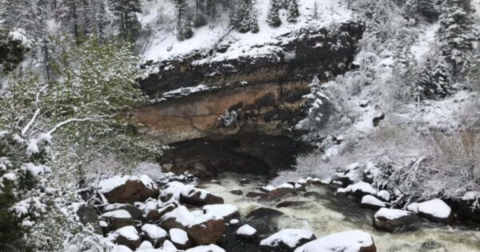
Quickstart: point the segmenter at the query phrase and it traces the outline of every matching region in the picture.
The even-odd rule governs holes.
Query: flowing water
[[[455,227],[441,226],[426,222],[421,224],[418,229],[394,234],[385,233],[376,231],[372,226],[374,211],[361,209],[358,202],[350,198],[339,196],[335,196],[331,188],[325,187],[309,186],[306,191],[315,192],[313,197],[294,196],[284,199],[284,201],[307,201],[302,206],[279,208],[274,207],[278,202],[270,204],[261,204],[251,199],[231,194],[231,190],[241,189],[245,193],[257,191],[264,181],[260,178],[249,178],[250,184],[240,185],[238,175],[226,174],[220,180],[221,184],[207,183],[203,185],[207,190],[225,199],[225,203],[236,205],[240,210],[241,215],[245,216],[251,211],[259,207],[270,207],[281,211],[286,215],[278,219],[277,225],[280,229],[287,228],[299,228],[313,231],[319,237],[338,232],[350,230],[362,230],[368,232],[374,237],[378,252],[480,252],[480,227]]]

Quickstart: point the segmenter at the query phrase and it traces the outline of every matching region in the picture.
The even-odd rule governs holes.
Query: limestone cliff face
[[[236,146],[228,149],[230,157],[234,152],[241,155],[237,164],[229,163],[231,170],[240,171],[246,156],[251,157],[251,161],[258,163],[258,169],[269,175],[272,170],[287,169],[294,161],[293,156],[309,148],[286,148],[291,142],[297,132],[292,128],[303,116],[303,96],[309,92],[308,85],[316,74],[322,82],[351,70],[358,43],[363,34],[363,25],[356,23],[345,23],[332,30],[323,28],[303,30],[284,35],[286,43],[262,46],[277,48],[269,54],[253,57],[242,57],[220,61],[209,61],[211,56],[194,53],[186,57],[159,63],[159,74],[153,74],[141,82],[141,86],[147,94],[153,98],[162,98],[168,91],[205,84],[207,90],[182,97],[171,97],[155,104],[146,105],[135,109],[134,113],[137,120],[145,126],[142,130],[162,142],[177,147],[174,153],[167,152],[161,163],[184,168],[201,167],[215,170],[218,165],[211,165],[222,158],[217,155],[210,156],[206,153],[202,153],[202,158],[189,158],[195,150],[192,145],[203,148],[199,142],[207,142],[214,147],[208,147],[218,153],[218,145],[230,141],[227,146]],[[268,161],[264,151],[252,147],[252,141],[246,141],[245,138],[257,138],[267,142],[273,142],[287,151],[281,151],[276,154],[292,157],[279,163]],[[236,114],[237,119],[235,123],[227,125],[219,118],[227,112]],[[228,45],[216,50],[214,54],[228,53]],[[270,136],[276,136],[284,141],[273,140]],[[208,165],[200,160],[207,160]],[[276,155],[268,152],[268,156]],[[191,152],[185,153],[186,148]]]

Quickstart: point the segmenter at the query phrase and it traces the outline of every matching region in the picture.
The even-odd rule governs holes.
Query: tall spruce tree
[[[451,83],[449,68],[447,63],[444,59],[440,59],[435,65],[431,59],[427,59],[427,60],[421,73],[417,85],[417,96],[421,99],[441,99],[453,93],[453,89]]]
[[[281,19],[280,18],[280,12],[279,14],[281,7],[281,0],[270,0],[270,6],[268,11],[267,22],[271,27],[279,27],[282,23]]]
[[[122,38],[126,41],[134,41],[139,35],[141,31],[141,26],[135,13],[142,13],[140,0],[109,0],[109,7],[112,12],[116,18],[115,24]]]
[[[476,41],[473,17],[474,10],[471,4],[471,0],[445,0],[442,6],[441,11],[440,20],[439,18],[440,27],[437,33],[437,36],[440,43],[442,53],[448,63],[451,65],[450,72],[454,79],[456,80],[468,71],[470,55],[474,47],[474,41]]]
[[[409,18],[412,17],[416,17],[420,16],[426,19],[427,21],[432,22],[437,20],[439,16],[438,10],[437,10],[435,1],[429,0],[408,0],[405,5],[404,7],[405,13]]]
[[[177,33],[177,39],[181,41],[187,39],[191,38],[193,36],[192,25],[192,21],[188,15],[187,10],[187,5],[186,0],[175,0],[176,10],[176,15],[177,23],[176,27]]]
[[[253,6],[253,0],[241,0],[240,3],[237,3],[231,13],[230,20],[233,27],[240,32],[244,33],[249,32],[257,33],[259,30],[257,13]]]
[[[287,21],[291,23],[296,23],[298,18],[300,15],[299,9],[298,0],[287,0],[286,6],[288,14],[287,17]]]

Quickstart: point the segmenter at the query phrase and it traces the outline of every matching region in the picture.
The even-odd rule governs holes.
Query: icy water
[[[202,184],[207,190],[225,199],[225,203],[235,205],[240,208],[240,212],[244,217],[251,211],[259,207],[267,207],[276,209],[283,212],[285,216],[280,218],[277,224],[279,228],[299,228],[313,231],[319,237],[338,232],[353,230],[362,230],[368,232],[374,237],[378,252],[480,252],[480,227],[456,227],[440,226],[429,223],[422,223],[418,229],[396,234],[377,232],[372,226],[374,211],[361,209],[358,202],[353,199],[345,197],[336,197],[331,188],[326,187],[308,186],[307,191],[312,196],[306,197],[300,195],[284,199],[283,201],[302,201],[307,202],[300,206],[284,208],[278,208],[274,206],[280,202],[269,204],[261,204],[251,199],[231,194],[230,191],[240,189],[245,193],[257,191],[264,182],[259,178],[249,178],[251,184],[240,185],[240,179],[237,175],[227,174],[220,179],[221,185],[210,183]]]

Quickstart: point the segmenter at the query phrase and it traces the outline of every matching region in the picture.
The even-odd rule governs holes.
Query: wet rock
[[[167,238],[168,234],[166,231],[159,227],[155,225],[149,224],[144,224],[141,229],[143,234],[144,239],[150,242],[156,248],[160,247]]]
[[[305,192],[303,196],[307,198],[312,198],[319,199],[323,198],[322,194],[321,194],[317,192]]]
[[[99,224],[99,217],[98,217],[96,209],[93,207],[84,205],[79,207],[76,213],[79,218],[80,222],[84,225],[91,225],[94,229],[94,233],[102,235],[103,233],[102,229]]]
[[[243,191],[241,190],[234,190],[229,192],[235,195],[239,196],[243,195]]]
[[[100,182],[100,189],[99,191],[103,193],[108,202],[113,203],[125,203],[132,204],[135,202],[143,202],[150,198],[157,198],[159,194],[158,189],[153,181],[145,179],[146,181],[133,177],[126,177],[120,178],[116,177],[111,179],[105,180]],[[117,186],[112,189],[110,188],[112,183]]]
[[[385,114],[382,112],[378,112],[376,116],[374,117],[372,121],[374,126],[374,127],[378,127],[381,121],[383,121],[385,118]]]
[[[112,235],[115,237],[114,242],[119,245],[123,245],[129,248],[134,251],[135,250],[141,245],[141,239],[136,229],[132,226],[127,226],[120,229],[116,230],[114,234]]]
[[[250,192],[245,195],[248,198],[257,198],[261,197],[265,195],[265,193],[254,192]]]
[[[187,204],[195,206],[201,206],[215,204],[223,204],[224,202],[223,198],[214,195],[205,191],[201,190],[193,190],[186,194],[181,194],[180,197],[180,202],[183,204]]]
[[[224,233],[226,228],[225,226],[225,222],[222,218],[218,218],[210,214],[206,214],[195,221],[195,223],[190,226],[187,231],[188,235],[192,238],[196,245],[203,245],[214,244],[222,237]]]
[[[310,242],[302,246],[295,250],[295,252],[318,252],[335,251],[362,252],[376,252],[377,250],[375,244],[371,235],[365,232],[361,231],[348,231],[346,232],[332,234]]]
[[[185,250],[190,248],[194,246],[194,242],[189,238],[187,232],[183,230],[174,228],[169,231],[169,233],[171,242],[172,242],[175,247],[181,250]]]
[[[396,232],[405,231],[412,228],[415,224],[419,223],[419,218],[407,211],[392,209],[382,208],[375,214],[373,226],[378,230],[386,232],[394,233]]]
[[[480,207],[475,207],[476,200],[458,200],[453,202],[452,203],[454,209],[453,209],[458,216],[460,218],[466,221],[470,221],[474,223],[480,223]]]
[[[134,221],[130,214],[130,213],[125,210],[116,210],[114,211],[107,212],[103,214],[102,213],[102,218],[107,222],[112,229],[113,230],[117,230],[124,227],[129,226],[133,226],[135,222]]]
[[[238,228],[239,230],[239,225],[244,225],[238,222],[238,225],[230,225],[226,227],[225,235],[221,237],[217,244],[224,249],[229,252],[258,252],[258,239],[244,239],[240,238],[237,234]]]
[[[295,195],[296,193],[295,189],[287,188],[278,188],[274,190],[269,192],[262,196],[257,200],[260,202],[268,202],[281,200],[281,199],[291,195]]]
[[[256,229],[259,236],[268,235],[278,231],[278,228],[276,224],[276,219],[284,215],[283,213],[277,210],[266,208],[258,208],[247,215],[246,219],[249,225]]]
[[[301,246],[316,239],[316,236],[311,232],[306,230],[296,229],[285,229],[276,233],[265,239],[260,242],[260,247],[259,247],[261,251],[270,252],[294,252],[296,248]]]
[[[285,201],[276,205],[277,208],[281,208],[296,207],[305,205],[309,203],[308,201]]]
[[[447,251],[441,244],[437,242],[432,240],[428,240],[421,245],[420,252],[447,252]]]
[[[108,212],[118,210],[124,210],[128,212],[134,220],[138,220],[142,218],[143,213],[139,208],[131,204],[109,204],[104,208],[104,212]]]

